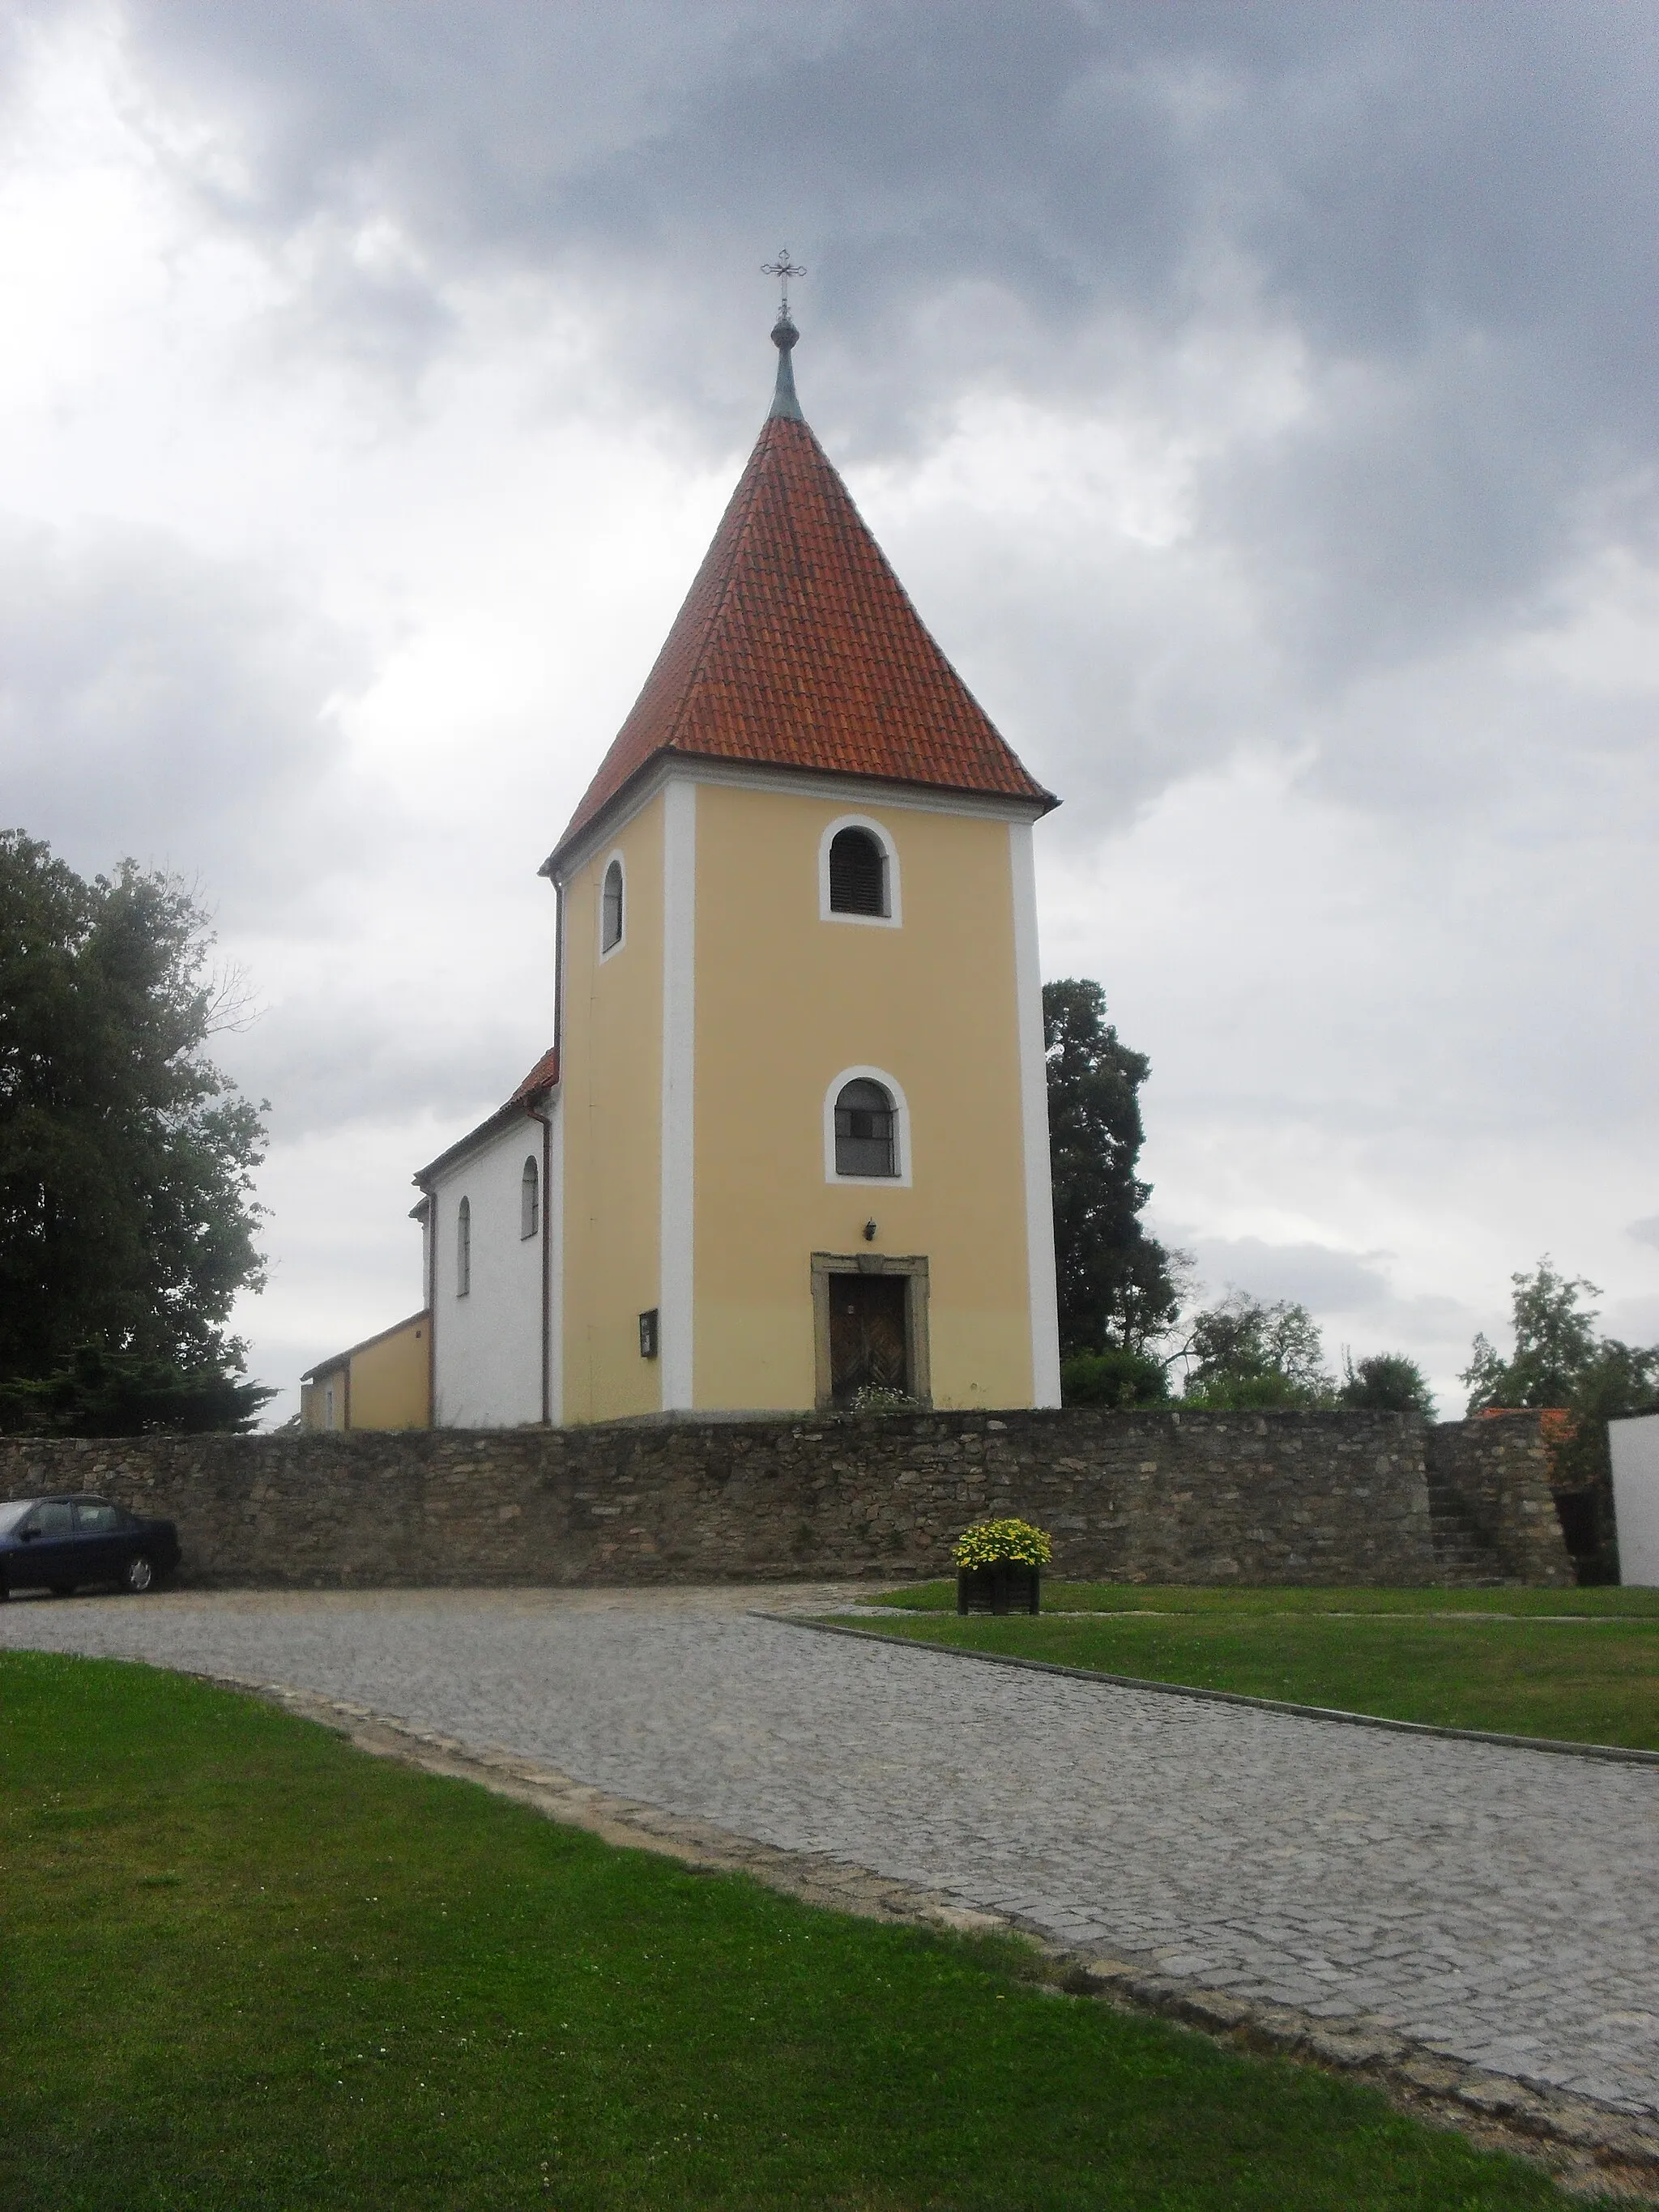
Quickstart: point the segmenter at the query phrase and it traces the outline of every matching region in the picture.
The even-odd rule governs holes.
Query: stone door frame
[[[929,1268],[927,1255],[893,1255],[868,1252],[845,1254],[815,1252],[810,1255],[814,1334],[815,1407],[821,1413],[834,1411],[830,1334],[830,1291],[834,1276],[852,1274],[897,1276],[906,1279],[905,1307],[906,1358],[911,1396],[923,1407],[932,1409],[928,1314],[929,1304]]]

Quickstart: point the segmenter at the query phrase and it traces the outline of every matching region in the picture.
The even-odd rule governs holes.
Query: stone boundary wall
[[[1509,1581],[1547,1586],[1571,1585],[1575,1580],[1550,1482],[1551,1462],[1539,1413],[1517,1412],[1494,1418],[1430,1425],[1425,1431],[1426,1477],[1433,1510],[1460,1517],[1480,1543],[1492,1554],[1502,1576]]]
[[[1056,1573],[1073,1577],[1194,1583],[1427,1584],[1448,1578],[1434,1552],[1423,1424],[1417,1416],[1367,1413],[1194,1413],[1074,1410],[635,1425],[581,1428],[149,1437],[103,1442],[0,1438],[0,1497],[68,1488],[99,1492],[179,1524],[185,1580],[198,1585],[617,1584],[828,1577],[908,1578],[948,1572],[950,1542],[969,1521],[990,1514],[1019,1513],[1054,1533]],[[1483,1435],[1431,1451],[1494,1529],[1517,1580],[1570,1580],[1564,1551],[1536,1540],[1534,1461],[1516,1423],[1455,1424]]]

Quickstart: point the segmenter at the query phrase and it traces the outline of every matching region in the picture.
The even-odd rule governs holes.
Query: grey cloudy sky
[[[660,0],[561,10],[498,0],[13,3],[0,22],[0,811],[88,869],[129,852],[198,878],[266,1011],[222,1055],[272,1106],[270,1290],[245,1314],[257,1371],[273,1382],[417,1303],[408,1173],[510,1088],[550,1031],[550,896],[534,873],[648,667],[760,422],[771,371],[765,260],[785,239],[811,273],[796,289],[804,404],[933,628],[1012,743],[1067,803],[1041,834],[1045,971],[1100,976],[1124,1034],[1154,1060],[1146,1103],[1157,1226],[1197,1254],[1206,1284],[1306,1298],[1336,1348],[1413,1350],[1452,1405],[1473,1330],[1502,1331],[1509,1274],[1543,1253],[1605,1285],[1611,1326],[1659,1337],[1653,848],[1659,821],[1659,347],[1655,346],[1659,9],[1649,0],[1539,5],[842,4]]]

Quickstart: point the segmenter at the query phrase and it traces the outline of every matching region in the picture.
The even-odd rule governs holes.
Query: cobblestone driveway
[[[787,1850],[817,1851],[1030,1922],[1064,1942],[1156,1960],[1162,1972],[1339,2020],[1361,2014],[1465,2062],[1647,2112],[1659,2112],[1659,1770],[1389,1734],[988,1666],[933,1652],[823,1636],[747,1614],[785,1594],[748,1592],[249,1594],[15,1602],[0,1612],[0,1644],[117,1655],[305,1688],[483,1746],[503,1746],[594,1784]]]

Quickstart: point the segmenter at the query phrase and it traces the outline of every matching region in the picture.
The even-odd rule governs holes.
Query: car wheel
[[[150,1590],[155,1580],[154,1566],[149,1557],[141,1553],[134,1556],[127,1565],[125,1578],[125,1586],[129,1594],[142,1595]]]
[[[51,1594],[57,1597],[68,1597],[73,1595],[76,1586],[72,1583],[57,1583],[50,1585]]]

